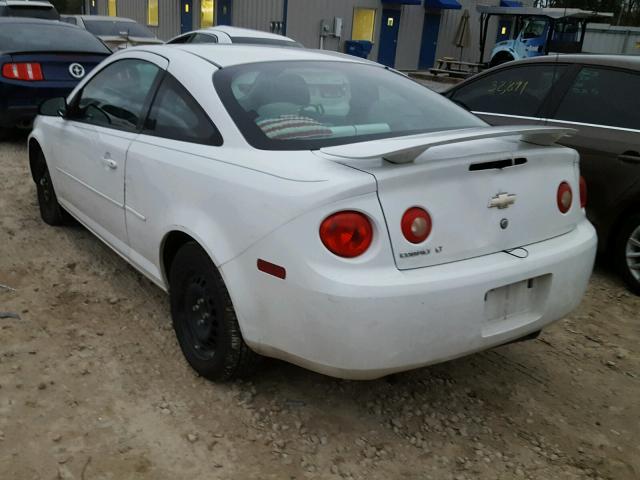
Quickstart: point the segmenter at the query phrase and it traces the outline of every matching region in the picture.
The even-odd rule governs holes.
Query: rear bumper
[[[432,267],[403,271],[393,268],[371,271],[360,271],[347,277],[340,271],[331,271],[308,264],[303,275],[295,274],[282,280],[257,272],[255,264],[258,253],[252,249],[223,267],[222,271],[230,291],[247,343],[259,353],[288,361],[318,372],[337,377],[355,379],[370,379],[451,359],[506,343],[537,331],[568,314],[579,304],[587,286],[594,262],[597,240],[594,227],[585,219],[570,233],[542,242],[527,246],[528,258],[520,259],[503,252]],[[276,239],[273,245],[262,245],[259,255],[271,248],[284,248]],[[532,288],[528,289],[528,279],[533,279]]]
[[[67,97],[77,83],[74,82],[56,82],[56,86],[42,86],[42,84],[24,85],[22,81],[21,84],[0,84],[0,127],[7,128],[22,125],[29,125],[37,115],[41,103],[48,99],[58,97]]]

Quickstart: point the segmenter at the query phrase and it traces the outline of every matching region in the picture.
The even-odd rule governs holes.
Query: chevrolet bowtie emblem
[[[511,205],[515,203],[517,196],[514,194],[504,193],[500,193],[490,199],[488,206],[488,208],[492,208],[505,209]]]

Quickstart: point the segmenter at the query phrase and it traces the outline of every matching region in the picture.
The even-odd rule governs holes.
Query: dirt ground
[[[29,176],[24,136],[11,141],[0,145],[0,283],[15,290],[0,287],[0,311],[17,313],[20,318],[0,318],[0,479],[7,479],[340,479],[633,479],[640,479],[640,299],[628,293],[614,275],[598,266],[583,305],[570,316],[548,328],[538,340],[508,346],[428,368],[370,382],[341,381],[271,360],[249,381],[215,385],[196,376],[183,359],[171,329],[166,296],[81,227],[50,228],[39,219],[34,186]]]

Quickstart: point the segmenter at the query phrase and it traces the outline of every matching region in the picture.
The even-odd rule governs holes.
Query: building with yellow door
[[[161,39],[167,39],[190,30],[224,24],[285,34],[309,48],[320,48],[345,52],[345,42],[352,40],[365,40],[373,43],[369,59],[403,70],[428,69],[438,57],[451,56],[467,61],[476,61],[478,56],[479,22],[475,5],[531,5],[532,0],[263,0],[85,0],[85,13],[128,17],[146,25]],[[462,16],[466,9],[470,13],[471,46],[462,52],[454,44],[454,38]],[[495,38],[499,31],[497,17],[490,27],[488,38]]]

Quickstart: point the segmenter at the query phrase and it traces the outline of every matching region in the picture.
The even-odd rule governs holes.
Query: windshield
[[[72,27],[67,24],[54,22],[26,23],[5,23],[0,30],[0,51],[5,52],[81,52],[107,54],[111,53],[99,40],[86,31],[76,27]]]
[[[545,32],[547,25],[547,21],[543,19],[528,19],[523,31],[523,37],[524,39],[541,37]]]
[[[56,9],[51,6],[50,7],[44,6],[35,6],[27,5],[23,6],[17,5],[6,6],[5,16],[38,18],[52,20],[59,20],[59,15]]]
[[[485,123],[440,95],[398,74],[377,66],[342,62],[320,61],[291,61],[248,64],[221,69],[214,74],[215,86],[224,104],[248,142],[256,148],[270,150],[312,150],[329,146],[443,130],[485,126]]]
[[[135,22],[109,21],[84,20],[85,28],[90,32],[98,36],[118,36],[123,34],[127,34],[132,37],[136,37],[155,38],[155,35],[145,27]]]

